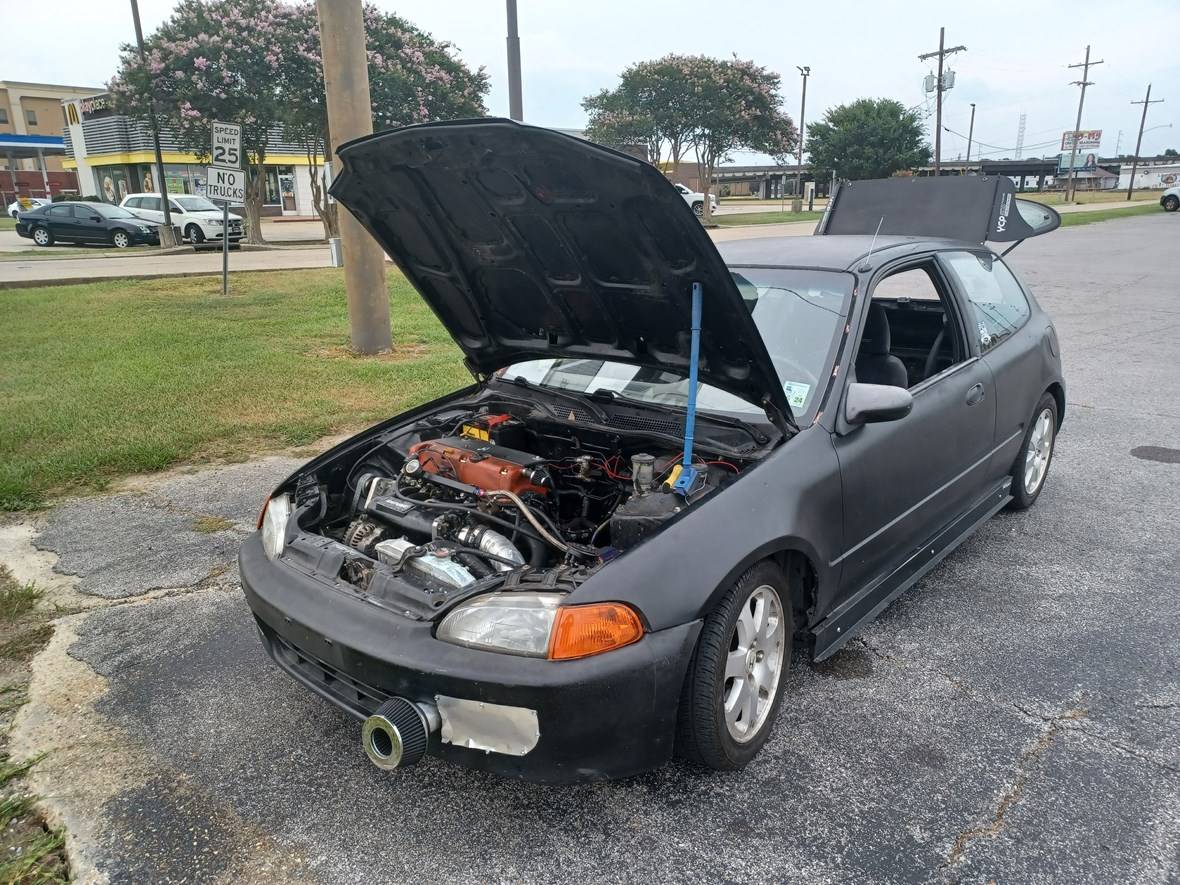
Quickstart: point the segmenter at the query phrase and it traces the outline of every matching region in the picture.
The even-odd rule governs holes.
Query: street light
[[[802,77],[802,91],[799,128],[797,163],[797,168],[794,197],[792,205],[792,211],[797,213],[802,211],[801,186],[802,164],[804,144],[805,109],[806,101],[807,81],[810,74],[810,66],[796,66]]]

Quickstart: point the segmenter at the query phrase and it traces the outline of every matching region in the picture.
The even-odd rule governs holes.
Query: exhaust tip
[[[377,767],[386,770],[407,767],[416,763],[424,756],[428,745],[429,725],[425,713],[415,704],[403,698],[395,697],[387,701],[373,714],[364,721],[361,732],[362,746],[369,760]]]

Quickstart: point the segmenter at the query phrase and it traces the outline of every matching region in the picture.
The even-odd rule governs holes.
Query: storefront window
[[[285,209],[294,210],[294,172],[292,166],[267,166],[266,171],[266,188],[265,205],[280,205]]]

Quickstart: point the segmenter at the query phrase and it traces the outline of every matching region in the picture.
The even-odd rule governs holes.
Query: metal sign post
[[[220,200],[223,209],[222,226],[223,296],[228,296],[228,268],[229,234],[228,208],[230,200],[244,203],[244,175],[241,169],[241,126],[214,121],[212,127],[211,165],[206,171],[206,198]]]

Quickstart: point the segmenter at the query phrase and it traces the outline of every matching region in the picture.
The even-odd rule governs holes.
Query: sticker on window
[[[804,409],[812,385],[803,382],[787,381],[782,384],[788,401],[792,409]]]

